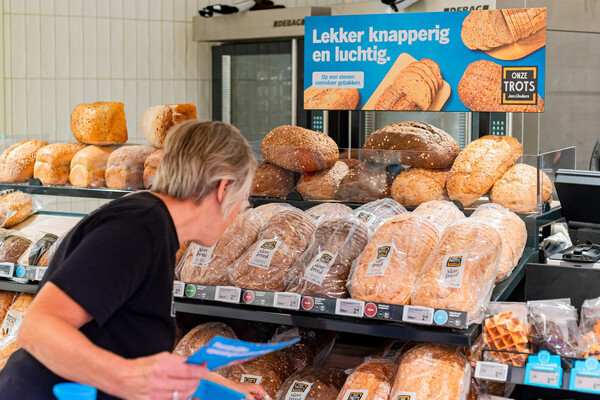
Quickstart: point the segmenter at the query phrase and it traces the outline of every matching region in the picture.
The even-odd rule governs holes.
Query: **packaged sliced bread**
[[[336,400],[386,400],[389,398],[397,369],[397,364],[388,359],[372,357],[374,358],[368,358],[349,375]]]

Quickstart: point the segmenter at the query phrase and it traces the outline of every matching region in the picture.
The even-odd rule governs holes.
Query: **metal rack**
[[[21,191],[29,194],[58,196],[71,197],[105,199],[116,199],[132,192],[129,190],[115,190],[104,188],[78,188],[70,186],[46,186],[34,184],[18,183],[20,184],[8,183],[0,183],[0,190],[12,189]]]

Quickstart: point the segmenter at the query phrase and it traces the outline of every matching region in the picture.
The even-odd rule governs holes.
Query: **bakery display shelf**
[[[115,199],[132,192],[129,190],[116,190],[105,188],[77,188],[69,186],[45,186],[37,184],[19,183],[0,183],[0,190],[12,189],[21,191],[26,193],[38,195],[44,195],[85,198],[108,199]]]
[[[288,199],[282,199],[262,197],[256,197],[252,196],[250,199],[250,203],[251,203],[253,207],[257,207],[261,205],[272,203],[286,203],[296,207],[302,210],[307,210],[307,209],[325,202],[337,203],[346,205],[354,209],[360,207],[366,203],[352,202],[348,202],[336,200],[319,201],[303,200],[300,195],[293,191],[288,197]],[[295,196],[291,195],[295,194]]]
[[[0,290],[26,293],[35,294],[38,288],[38,283],[23,283],[8,281],[0,280]]]

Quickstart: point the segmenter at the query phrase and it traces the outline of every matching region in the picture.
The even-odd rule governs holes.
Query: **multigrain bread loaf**
[[[261,154],[264,160],[289,170],[297,172],[313,172],[332,167],[338,159],[339,153],[337,145],[333,139],[322,133],[313,131],[299,127],[285,125],[276,128],[269,132],[262,141],[261,150]]]
[[[158,148],[162,148],[168,132],[170,128],[184,121],[196,118],[196,106],[193,104],[170,104],[166,105],[159,105],[148,108],[144,113],[142,117],[141,127],[144,135],[151,145]]]
[[[495,228],[502,238],[502,251],[496,280],[497,282],[507,277],[511,273],[518,263],[521,257],[527,241],[527,230],[524,222],[520,217],[507,209],[497,204],[484,204],[476,209],[471,217],[481,219]]]
[[[544,102],[540,95],[536,93],[536,103],[525,105],[514,105],[501,104],[502,90],[502,66],[491,61],[485,60],[479,60],[470,64],[465,71],[457,87],[457,89],[460,99],[465,106],[472,111],[487,112],[544,112]]]
[[[346,284],[353,261],[360,255],[368,240],[369,234],[368,230],[362,222],[350,216],[346,216],[326,222],[322,222],[316,230],[310,246],[295,263],[286,279],[286,291],[316,296],[342,298],[348,297]]]
[[[443,169],[451,166],[460,149],[455,139],[448,133],[427,123],[415,121],[406,121],[386,126],[372,133],[365,143],[364,149],[385,150],[365,153],[366,158],[376,162],[394,163],[423,168]],[[402,150],[399,152],[391,152],[386,150]]]
[[[472,142],[466,146],[456,159],[452,167],[446,186],[449,197],[453,200],[458,200],[465,206],[471,205],[481,196],[488,192],[510,167],[516,162],[523,152],[523,147],[514,137],[504,136],[487,135]]]
[[[302,174],[297,184],[296,190],[299,192],[304,200],[328,200],[337,199],[341,182],[348,173],[349,169],[348,165],[341,161],[337,161],[333,167],[318,172],[306,173]]]
[[[344,204],[336,203],[321,203],[306,210],[304,213],[314,219],[317,225],[336,219],[344,215],[352,213],[352,209]]]
[[[45,141],[33,140],[28,140],[17,143],[7,148],[0,157],[0,182],[10,182],[8,183],[22,182],[33,177],[36,154],[39,149],[49,144]]]
[[[228,372],[227,377],[232,380],[239,382],[244,382],[249,383],[260,384],[269,395],[273,399],[284,382],[292,372],[285,356],[279,352],[270,353],[265,355],[231,367]]]
[[[238,216],[235,220],[222,234],[213,248],[208,248],[192,243],[187,250],[178,267],[179,277],[183,282],[211,285],[230,285],[228,267],[236,261],[257,239],[263,224],[262,220],[254,210],[248,210]]]
[[[304,91],[304,109],[311,109],[342,110],[355,110],[360,100],[360,95],[358,89],[347,89],[325,88],[315,88],[311,86]]]
[[[10,236],[0,237],[0,262],[13,263],[18,263],[19,258],[22,256],[31,244],[30,240],[24,237],[20,236],[14,236]]]
[[[43,185],[63,185],[69,183],[70,165],[75,154],[87,146],[82,143],[62,143],[60,144],[50,144],[39,149],[36,154],[36,161],[34,167],[34,178],[40,179]]]
[[[283,291],[285,278],[296,259],[305,251],[309,244],[316,227],[313,219],[301,212],[291,210],[279,212],[273,216],[265,226],[258,239],[246,252],[229,270],[232,283],[236,286],[249,289]]]
[[[348,375],[342,369],[330,368],[308,368],[297,372],[290,376],[283,384],[276,395],[275,400],[294,400],[301,396],[305,400],[335,400]]]
[[[411,290],[421,269],[439,238],[439,233],[436,227],[424,217],[410,213],[404,213],[390,220],[382,225],[371,238],[353,268],[350,280],[348,285],[352,298],[363,300],[395,304],[409,304]]]
[[[515,164],[503,174],[501,178],[495,183],[490,192],[490,200],[505,207],[514,212],[524,213],[536,211],[538,202],[538,172],[541,176],[541,202],[547,202],[552,200],[552,184],[546,173],[532,166],[524,164]]]
[[[447,201],[439,201],[430,201],[422,204],[415,209],[412,213],[425,217],[437,227],[440,233],[443,233],[447,227],[456,222],[465,218],[465,216],[454,203]]]
[[[9,191],[9,192],[1,195],[0,200],[0,227],[5,228],[9,228],[20,223],[35,212],[33,200],[29,194],[18,191]]]
[[[198,350],[207,345],[216,336],[222,336],[228,338],[237,339],[237,337],[232,329],[224,323],[218,322],[207,322],[199,325],[192,329],[180,340],[174,350],[175,353],[185,357],[189,357]]]
[[[272,217],[279,212],[292,210],[302,212],[299,208],[294,207],[287,203],[278,203],[274,202],[270,203],[264,204],[255,208],[254,209],[262,220],[263,226],[267,224]]]
[[[108,160],[111,154],[120,147],[116,146],[100,146],[90,145],[76,153],[71,161],[69,180],[71,184],[75,187],[85,188],[90,187],[101,187],[105,185],[105,172]]]
[[[471,368],[464,355],[451,347],[433,344],[427,344],[414,347],[406,353],[400,363],[391,394],[395,400],[401,394],[416,393],[417,398],[431,400],[466,400],[470,387]]]
[[[252,183],[250,194],[253,196],[285,199],[289,193],[293,191],[296,185],[295,173],[268,162],[261,162],[255,171]]]
[[[159,165],[164,157],[164,149],[161,148],[155,151],[147,157],[144,163],[144,169],[143,178],[144,186],[147,190],[152,185]]]
[[[338,197],[344,201],[365,203],[388,197],[390,196],[391,177],[384,165],[367,162],[363,162],[350,170],[342,179],[339,186]]]
[[[8,313],[12,314],[13,318],[13,322],[9,325],[4,323],[2,326],[3,328],[0,337],[0,370],[3,369],[11,355],[20,348],[16,339],[19,325],[20,327],[20,322],[14,322],[14,320],[21,320],[27,310],[33,299],[33,296],[29,294],[21,293],[10,307]]]
[[[123,103],[117,102],[97,102],[92,104],[83,103],[76,106],[72,112],[70,126],[75,139],[82,143],[100,145],[120,144],[126,142],[128,137],[126,123],[124,107]]]
[[[406,207],[415,207],[427,202],[437,200],[444,200],[446,197],[446,181],[450,170],[438,169],[430,169],[411,167],[401,172],[394,181],[391,188],[391,197]]]
[[[336,400],[354,400],[358,398],[361,400],[388,400],[394,380],[398,365],[390,360],[381,358],[368,358],[349,375]],[[361,397],[357,397],[355,393],[361,393]]]
[[[110,156],[107,163],[105,175],[106,186],[112,189],[131,190],[143,189],[144,185],[143,181],[144,165],[146,158],[156,150],[155,147],[135,145],[133,146],[124,146],[114,151]]]

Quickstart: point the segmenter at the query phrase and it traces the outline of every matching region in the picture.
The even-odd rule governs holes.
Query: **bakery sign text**
[[[537,104],[538,70],[538,66],[502,66],[502,92],[501,104],[512,105],[522,105]]]
[[[277,20],[273,21],[273,27],[278,28],[284,27],[299,26],[303,26],[304,24],[304,20],[305,19],[301,18],[299,19],[295,19]]]

